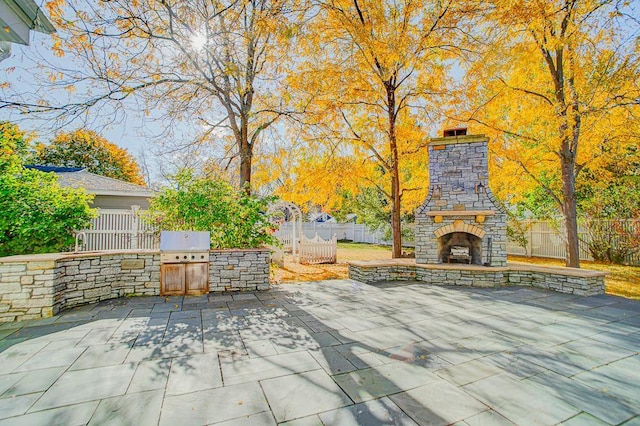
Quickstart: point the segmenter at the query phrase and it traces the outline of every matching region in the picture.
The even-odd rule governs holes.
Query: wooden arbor
[[[279,238],[283,245],[282,249],[285,251],[291,250],[292,256],[299,261],[300,247],[300,241],[302,233],[302,214],[300,208],[293,203],[284,201],[279,201],[270,205],[267,214],[273,217],[275,212],[284,210],[286,213],[285,220],[287,216],[291,219],[292,227],[292,232]]]

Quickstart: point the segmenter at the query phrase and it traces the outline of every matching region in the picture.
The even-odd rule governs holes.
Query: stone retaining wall
[[[270,260],[270,251],[265,249],[258,249],[254,250],[219,250],[210,252],[210,292],[237,291],[244,291],[267,290],[269,286]]]
[[[507,284],[511,285],[528,286],[556,291],[558,292],[586,296],[598,294],[604,294],[605,289],[604,280],[606,273],[596,271],[578,270],[562,271],[563,268],[547,268],[532,266],[528,268],[520,264],[516,264],[511,266],[507,280]]]
[[[112,252],[65,254],[48,254],[0,258],[0,322],[44,318],[52,316],[65,309],[81,305],[125,296],[158,295],[160,291],[160,254],[156,251]],[[215,292],[246,290],[264,290],[269,288],[269,269],[270,253],[268,249],[249,249],[245,250],[219,250],[210,252],[210,291]]]
[[[504,268],[492,268],[486,271],[482,271],[474,269],[455,269],[417,268],[417,280],[437,285],[450,285],[476,287],[495,287],[501,285],[505,282],[505,272]],[[495,283],[502,283],[497,285]]]
[[[158,295],[160,290],[160,254],[156,253],[113,254],[95,255],[85,258],[60,259],[56,263],[55,284],[66,284],[58,290],[60,296],[59,307],[53,311],[58,312],[64,309],[98,301],[126,296],[151,295]]]
[[[439,265],[419,264],[403,259],[388,261],[362,261],[349,263],[349,277],[362,282],[371,283],[386,281],[420,281],[437,285],[453,285],[479,287],[498,287],[508,285],[528,286],[565,293],[586,296],[604,293],[604,278],[607,273],[596,271],[555,267],[543,267],[518,263],[511,263],[507,266],[494,268],[471,265]]]

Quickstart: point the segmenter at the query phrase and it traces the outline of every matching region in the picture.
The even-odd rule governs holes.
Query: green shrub
[[[508,240],[514,242],[525,250],[525,255],[529,256],[532,254],[528,252],[528,248],[529,242],[527,236],[529,229],[531,225],[517,218],[512,214],[508,213],[507,226],[507,236]]]
[[[589,250],[595,260],[613,263],[624,264],[633,256],[640,252],[640,181],[636,179],[627,179],[626,185],[611,186],[599,189],[583,206],[586,216],[586,231]]]
[[[0,125],[0,256],[64,251],[72,247],[74,242],[73,230],[87,228],[95,214],[88,204],[92,199],[83,189],[61,188],[54,174],[22,169],[23,161],[28,158],[30,143],[26,135],[17,125],[4,121]]]
[[[155,222],[161,230],[182,230],[209,231],[211,235],[211,248],[252,248],[268,244],[272,244],[275,240],[272,234],[274,226],[264,214],[271,199],[260,199],[249,195],[244,191],[235,189],[228,183],[222,180],[194,176],[192,170],[184,170],[174,177],[172,187],[165,187],[151,201],[149,210],[143,214],[143,219]]]
[[[17,166],[11,166],[0,170],[0,256],[66,251],[72,247],[74,242],[73,230],[87,228],[95,214],[88,204],[92,197],[86,194],[85,190],[59,187],[55,174],[23,169]]]

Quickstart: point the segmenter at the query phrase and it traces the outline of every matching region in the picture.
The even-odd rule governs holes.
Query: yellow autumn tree
[[[567,266],[579,267],[576,184],[581,171],[607,153],[638,143],[638,136],[629,132],[631,120],[637,121],[639,92],[638,44],[633,28],[638,29],[637,21],[629,17],[630,5],[626,3],[594,0],[529,0],[502,1],[490,1],[482,29],[488,46],[469,69],[470,88],[458,105],[471,106],[459,118],[479,124],[496,138],[491,150],[495,158],[494,168],[500,175],[503,186],[496,191],[506,198],[515,197],[531,188],[539,188],[554,200],[563,217],[566,228]]]
[[[401,215],[403,198],[413,190],[421,190],[419,198],[423,198],[427,185],[421,170],[426,169],[424,148],[427,133],[419,126],[438,103],[437,95],[447,91],[446,59],[461,52],[453,41],[456,34],[462,34],[471,22],[459,19],[464,15],[459,2],[423,1],[407,1],[331,0],[315,2],[307,14],[309,18],[301,36],[299,47],[306,60],[289,80],[296,100],[306,108],[304,135],[316,155],[324,155],[322,161],[350,158],[349,179],[356,180],[376,189],[385,197],[391,207],[391,225],[393,240],[393,257],[401,257]],[[343,146],[344,156],[336,154],[336,146]],[[420,157],[415,168],[409,163]],[[314,155],[312,164],[319,161]],[[362,172],[355,172],[357,166]]]
[[[126,150],[112,143],[94,131],[85,129],[78,129],[71,132],[60,132],[47,144],[41,143],[37,144],[33,160],[40,165],[45,165],[86,168],[90,172],[100,175],[129,182],[140,185],[146,185],[138,165],[133,156]]]

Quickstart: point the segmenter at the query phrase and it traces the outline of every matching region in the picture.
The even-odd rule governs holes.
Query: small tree
[[[515,242],[518,246],[524,248],[526,256],[532,256],[528,249],[529,243],[527,236],[530,226],[530,224],[525,224],[512,214],[509,213],[507,223],[507,237],[509,241]]]
[[[48,144],[38,144],[34,159],[37,163],[57,166],[82,167],[93,173],[137,184],[144,185],[144,180],[137,163],[127,150],[119,147],[93,131],[84,129],[79,129],[72,132],[61,132]]]
[[[274,239],[271,233],[274,226],[264,214],[271,199],[262,199],[249,195],[244,190],[236,190],[226,181],[204,177],[194,177],[192,170],[183,170],[173,178],[174,186],[162,189],[152,201],[148,212],[144,213],[145,218],[156,222],[161,230],[186,230],[209,231],[211,235],[211,248],[252,248],[273,243]]]
[[[74,241],[73,230],[87,228],[94,213],[88,204],[92,197],[83,190],[60,187],[54,174],[23,169],[18,148],[28,146],[23,133],[14,125],[3,125],[0,138],[0,256],[63,251],[71,247]]]
[[[29,148],[30,144],[29,139],[25,133],[15,124],[8,121],[0,121],[0,169],[7,167],[9,162],[22,161],[29,156]]]
[[[626,186],[614,186],[607,188],[602,188],[583,205],[587,216],[586,225],[589,249],[594,259],[611,263],[625,263],[628,257],[640,252],[640,191],[637,184],[633,186],[630,181]]]

